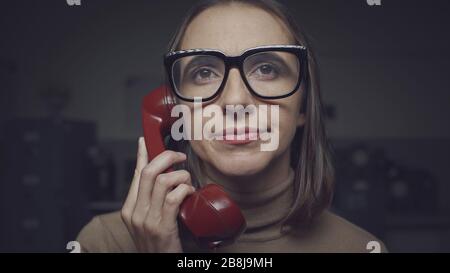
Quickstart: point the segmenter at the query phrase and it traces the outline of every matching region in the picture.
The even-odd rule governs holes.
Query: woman
[[[170,60],[166,59],[169,80],[178,98],[177,103],[193,107],[192,99],[196,96],[202,97],[204,108],[215,104],[225,111],[227,105],[278,105],[278,128],[269,128],[270,134],[278,134],[277,148],[266,152],[261,149],[262,139],[247,141],[193,140],[184,142],[166,151],[149,162],[143,138],[139,139],[136,171],[126,200],[121,211],[95,217],[79,234],[78,239],[83,250],[89,252],[167,252],[200,251],[179,227],[177,217],[181,202],[198,187],[210,183],[220,184],[240,207],[247,222],[247,229],[233,244],[215,249],[224,252],[369,252],[366,247],[371,240],[379,242],[382,252],[386,250],[382,242],[370,234],[327,210],[332,198],[333,169],[323,123],[322,107],[317,76],[317,66],[307,40],[283,7],[274,1],[260,0],[235,1],[218,0],[203,2],[194,7],[187,15],[171,42],[169,49]],[[199,54],[200,61],[193,65],[201,68],[188,70],[182,50],[190,49],[213,49]],[[162,173],[175,163],[184,167],[168,173]],[[213,51],[221,51],[223,55],[215,56]],[[247,113],[244,118],[247,122],[252,113]],[[246,58],[228,58],[242,55]]]

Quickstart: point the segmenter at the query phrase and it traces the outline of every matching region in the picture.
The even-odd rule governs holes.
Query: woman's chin
[[[269,164],[270,160],[269,156],[263,152],[252,153],[239,153],[223,154],[215,156],[214,165],[219,171],[225,175],[230,176],[244,176],[253,175],[261,171]]]

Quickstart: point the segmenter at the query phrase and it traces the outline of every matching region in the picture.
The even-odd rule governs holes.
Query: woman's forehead
[[[188,25],[181,44],[181,49],[205,48],[218,49],[228,55],[238,55],[248,48],[264,45],[285,44],[293,44],[292,36],[283,22],[273,15],[259,8],[247,5],[237,4],[232,5],[219,6],[208,9],[201,13]]]

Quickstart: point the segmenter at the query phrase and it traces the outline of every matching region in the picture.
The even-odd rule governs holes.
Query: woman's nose
[[[215,102],[224,108],[227,105],[241,105],[245,106],[250,104],[254,104],[253,97],[247,88],[242,78],[238,69],[236,68],[230,69],[228,77],[223,90],[222,91],[217,102]]]

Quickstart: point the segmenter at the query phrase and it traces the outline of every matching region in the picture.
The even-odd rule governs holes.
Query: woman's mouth
[[[219,141],[221,141],[226,144],[235,145],[242,145],[257,141],[259,137],[258,129],[254,128],[245,127],[243,128],[227,128],[223,130],[223,139]]]

